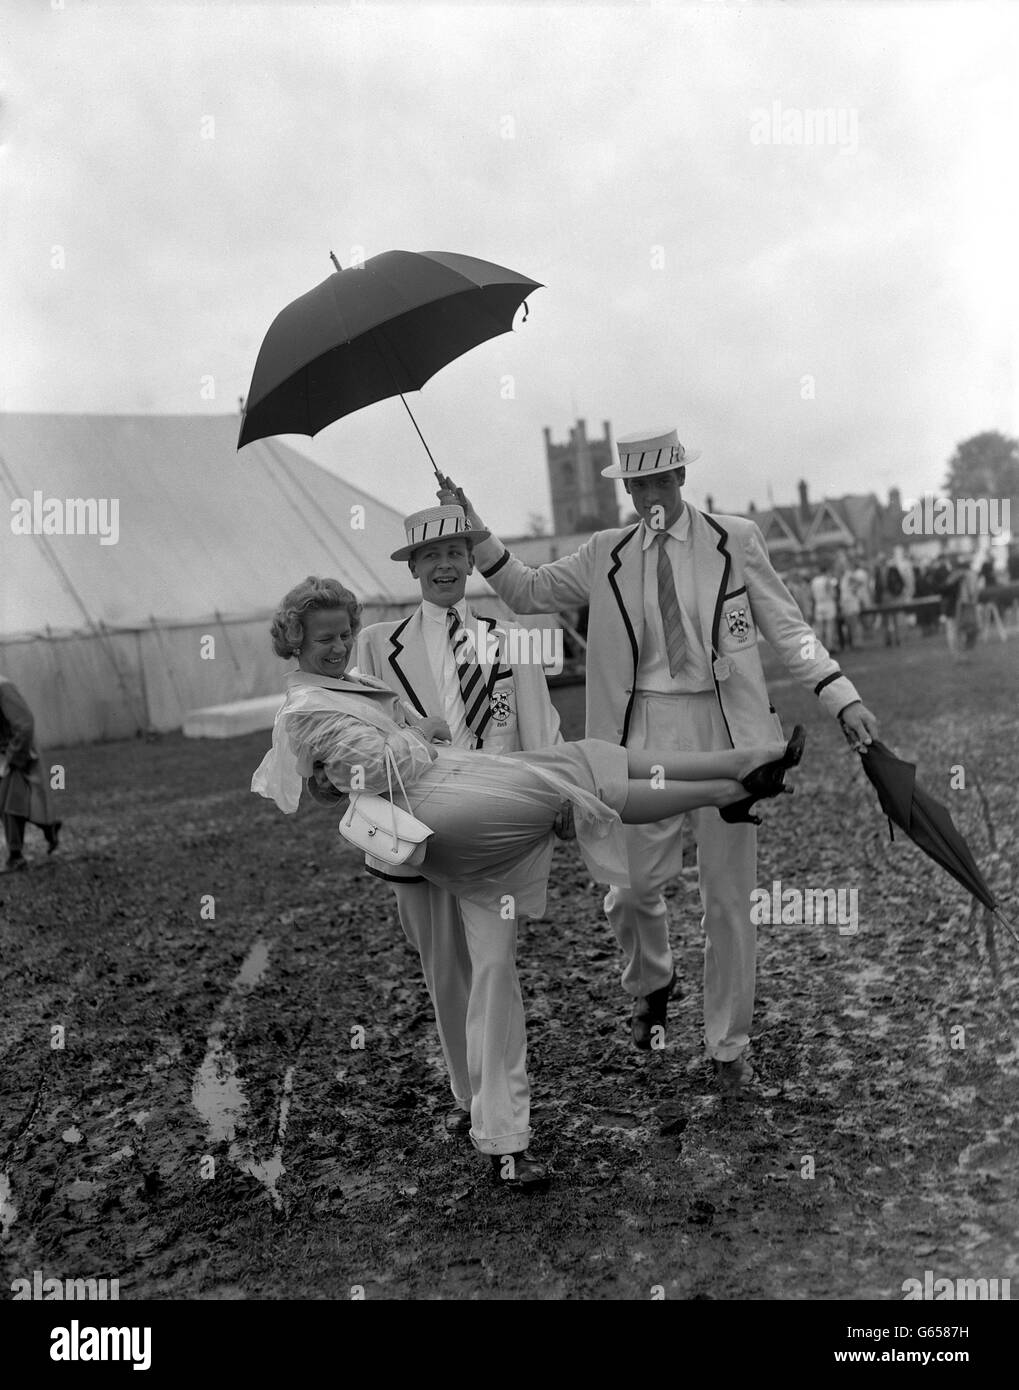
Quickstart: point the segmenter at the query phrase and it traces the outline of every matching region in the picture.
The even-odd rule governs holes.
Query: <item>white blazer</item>
[[[827,712],[836,717],[860,697],[805,621],[796,602],[772,566],[758,525],[743,517],[707,514],[690,507],[690,536],[694,551],[698,614],[704,646],[712,663],[715,695],[733,747],[747,747],[774,739],[780,727],[768,694],[758,648],[759,635],[771,642],[793,677],[815,692]],[[553,611],[589,604],[587,668],[587,736],[625,744],[629,733],[644,626],[643,549],[644,523],[597,532],[575,553],[534,569],[515,558],[495,536],[474,546],[476,565],[498,595],[515,611],[525,613]]]
[[[495,753],[543,748],[562,740],[559,717],[551,701],[542,666],[523,662],[512,668],[488,661],[489,651],[478,646],[478,658],[491,700],[494,695],[499,713],[487,726],[482,737],[482,750]],[[370,625],[359,634],[356,655],[356,668],[383,681],[423,715],[441,715],[444,705],[434,684],[422,627],[422,612],[420,605],[407,619]],[[492,634],[502,630],[494,618],[480,616],[469,605],[466,611],[467,627],[477,629],[481,624]]]
[[[522,662],[512,669],[486,660],[489,651],[478,648],[478,658],[491,697],[497,696],[502,719],[490,722],[483,735],[483,751],[498,753],[548,747],[562,740],[559,716],[551,701],[542,666]],[[358,634],[355,667],[364,674],[382,680],[423,716],[441,715],[443,708],[431,671],[422,628],[422,612],[420,606],[406,619],[369,625]],[[411,869],[390,866],[366,855],[366,866],[373,875],[391,880],[421,878]],[[491,632],[498,631],[495,619],[476,614],[469,605],[466,610],[467,626],[476,628],[480,622]]]

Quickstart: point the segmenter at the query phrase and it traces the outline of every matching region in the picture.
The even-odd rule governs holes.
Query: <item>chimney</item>
[[[900,488],[889,488],[889,508],[896,513],[902,512],[901,492]]]
[[[577,435],[580,441],[586,442],[586,422],[582,419],[577,419]]]
[[[713,497],[709,494],[706,498],[706,509],[708,513],[714,513],[715,510]]]
[[[799,497],[799,505],[801,517],[806,521],[809,515],[809,506],[806,480],[800,480],[798,485]]]
[[[603,421],[603,438],[608,444],[611,440],[611,427],[610,422],[606,420],[607,421]]]
[[[752,516],[756,514],[756,508],[755,503],[751,500],[748,506],[748,514]]]

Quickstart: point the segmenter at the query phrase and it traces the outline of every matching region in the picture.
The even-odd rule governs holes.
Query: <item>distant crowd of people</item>
[[[973,555],[945,551],[925,564],[914,564],[898,546],[892,555],[878,554],[869,566],[862,552],[840,550],[832,557],[822,556],[809,568],[801,567],[785,574],[784,580],[824,647],[841,652],[861,645],[861,629],[881,631],[886,646],[899,646],[905,605],[921,599],[940,600],[915,608],[916,625],[924,637],[937,633],[943,616],[949,650],[955,655],[973,646],[980,631],[980,607],[985,591],[1008,578],[997,574],[990,554],[979,564]],[[992,616],[1001,622],[996,608]]]

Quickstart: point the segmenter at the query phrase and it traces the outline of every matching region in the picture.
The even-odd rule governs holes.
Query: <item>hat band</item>
[[[685,448],[680,443],[669,447],[651,451],[643,451],[639,454],[633,453],[628,453],[621,455],[621,464],[624,472],[640,473],[644,471],[651,472],[661,468],[663,454],[667,454],[667,466],[680,465],[685,457]],[[634,458],[638,459],[636,465],[632,467],[630,461]]]
[[[465,523],[465,518],[459,517],[444,517],[437,520],[426,521],[407,529],[407,543],[414,545],[420,544],[427,540],[433,540],[449,535],[461,535],[469,529]]]

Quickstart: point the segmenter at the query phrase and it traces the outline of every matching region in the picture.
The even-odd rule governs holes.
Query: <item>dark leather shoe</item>
[[[447,1133],[456,1137],[465,1137],[469,1135],[472,1121],[470,1112],[455,1108],[444,1117],[444,1128]]]
[[[631,1020],[631,1026],[634,1044],[639,1050],[652,1050],[652,1030],[657,1026],[665,1027],[668,1002],[675,990],[677,978],[674,968],[670,983],[645,997],[637,998],[634,1003]]]
[[[59,820],[44,828],[44,833],[48,847],[47,853],[51,854],[56,851],[59,845],[59,834],[63,823]]]
[[[4,865],[2,872],[9,873],[23,871],[27,870],[27,862],[23,856],[19,854],[9,856]]]
[[[752,1066],[749,1061],[743,1058],[737,1058],[729,1061],[713,1059],[714,1075],[720,1091],[725,1095],[738,1095],[743,1087],[753,1082],[755,1074]]]
[[[497,1183],[505,1190],[527,1194],[547,1191],[550,1185],[551,1177],[546,1166],[536,1161],[528,1150],[511,1154],[491,1154],[490,1158],[494,1177]]]

